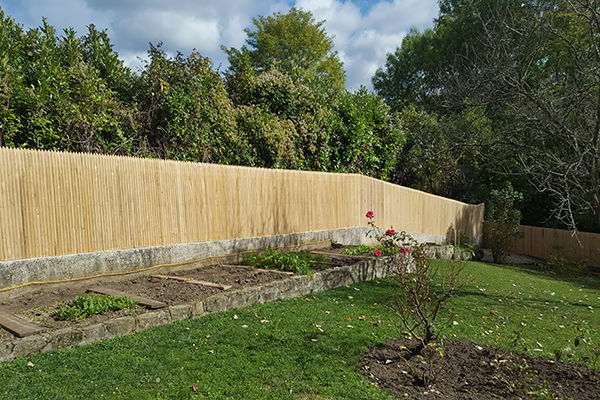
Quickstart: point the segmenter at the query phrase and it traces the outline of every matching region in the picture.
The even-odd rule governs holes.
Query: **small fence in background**
[[[359,175],[254,168],[86,154],[80,154],[0,148],[0,261],[91,252],[284,234],[362,226],[367,226],[366,211],[374,211],[376,222],[380,227],[432,235],[445,236],[449,229],[457,230],[473,238],[481,237],[484,205],[470,205]]]
[[[528,226],[520,226],[525,236],[516,240],[514,244],[508,251],[519,254],[534,256],[546,259],[554,255],[563,255],[569,259],[586,261],[589,266],[600,267],[600,234],[580,232],[575,236],[572,231]],[[490,247],[488,235],[484,233],[483,242],[483,247]]]

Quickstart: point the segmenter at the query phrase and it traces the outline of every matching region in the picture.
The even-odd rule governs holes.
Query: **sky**
[[[385,64],[387,54],[395,51],[410,28],[414,27],[420,30],[431,27],[439,9],[437,0],[297,0],[293,1],[261,0],[0,0],[0,8],[26,30],[41,26],[43,16],[60,33],[66,28],[74,28],[80,36],[86,34],[91,23],[101,30],[106,29],[112,44],[122,60],[135,71],[140,68],[149,48],[149,43],[163,43],[162,49],[172,56],[178,51],[188,56],[194,49],[213,60],[215,68],[225,71],[228,66],[226,55],[221,49],[221,45],[238,48],[243,46],[247,37],[244,28],[253,28],[252,19],[260,15],[267,16],[277,12],[286,14],[292,6],[312,12],[316,21],[325,21],[325,30],[329,36],[334,36],[334,50],[337,51],[347,73],[347,89],[353,91],[359,89],[361,85],[372,89],[371,79],[377,69]]]

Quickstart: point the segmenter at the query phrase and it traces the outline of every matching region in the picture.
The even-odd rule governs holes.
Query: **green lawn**
[[[31,356],[0,365],[0,399],[90,399],[113,398],[142,399],[160,398],[179,399],[378,399],[389,398],[387,392],[374,386],[357,371],[361,353],[370,347],[402,334],[403,330],[381,304],[387,302],[388,290],[385,281],[375,281],[341,288],[313,295],[240,309],[150,329],[134,335],[105,341],[99,344]],[[574,339],[582,335],[595,346],[600,338],[600,284],[597,278],[584,278],[569,282],[530,270],[469,262],[465,271],[472,279],[460,296],[452,299],[439,320],[444,326],[442,336],[468,340],[478,343],[514,349],[536,355],[553,358],[555,349],[560,350],[567,361],[580,362],[582,357],[590,357],[591,352],[582,340],[577,348]]]

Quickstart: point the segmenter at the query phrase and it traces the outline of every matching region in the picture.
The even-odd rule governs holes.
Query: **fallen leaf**
[[[27,367],[34,367],[34,364],[32,362],[28,362],[27,365]]]
[[[234,315],[233,318],[233,319],[237,320],[238,319],[238,315]]]
[[[363,316],[359,316],[359,320],[363,320],[366,318]]]
[[[205,338],[209,338],[210,336],[210,334],[209,334],[205,336]]]
[[[351,318],[347,318],[345,319],[349,322],[353,320]]]
[[[242,328],[247,328],[248,326],[249,325],[244,325],[246,324],[242,325]]]
[[[198,386],[195,382],[191,387],[191,388],[195,393],[198,389]]]
[[[209,354],[213,354],[214,352],[214,350],[209,350],[208,352]]]

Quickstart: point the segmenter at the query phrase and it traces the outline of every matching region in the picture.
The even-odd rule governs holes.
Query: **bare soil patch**
[[[566,363],[519,354],[458,340],[445,340],[444,345],[444,357],[435,351],[431,363],[434,367],[435,383],[428,387],[419,386],[412,377],[408,364],[427,367],[402,347],[410,348],[416,341],[407,339],[395,339],[381,346],[369,350],[361,362],[361,372],[374,384],[389,389],[396,398],[424,399],[477,400],[515,399],[596,399],[600,398],[600,371],[593,370],[584,365]],[[544,390],[548,395],[543,398]],[[551,393],[557,397],[549,397]]]

